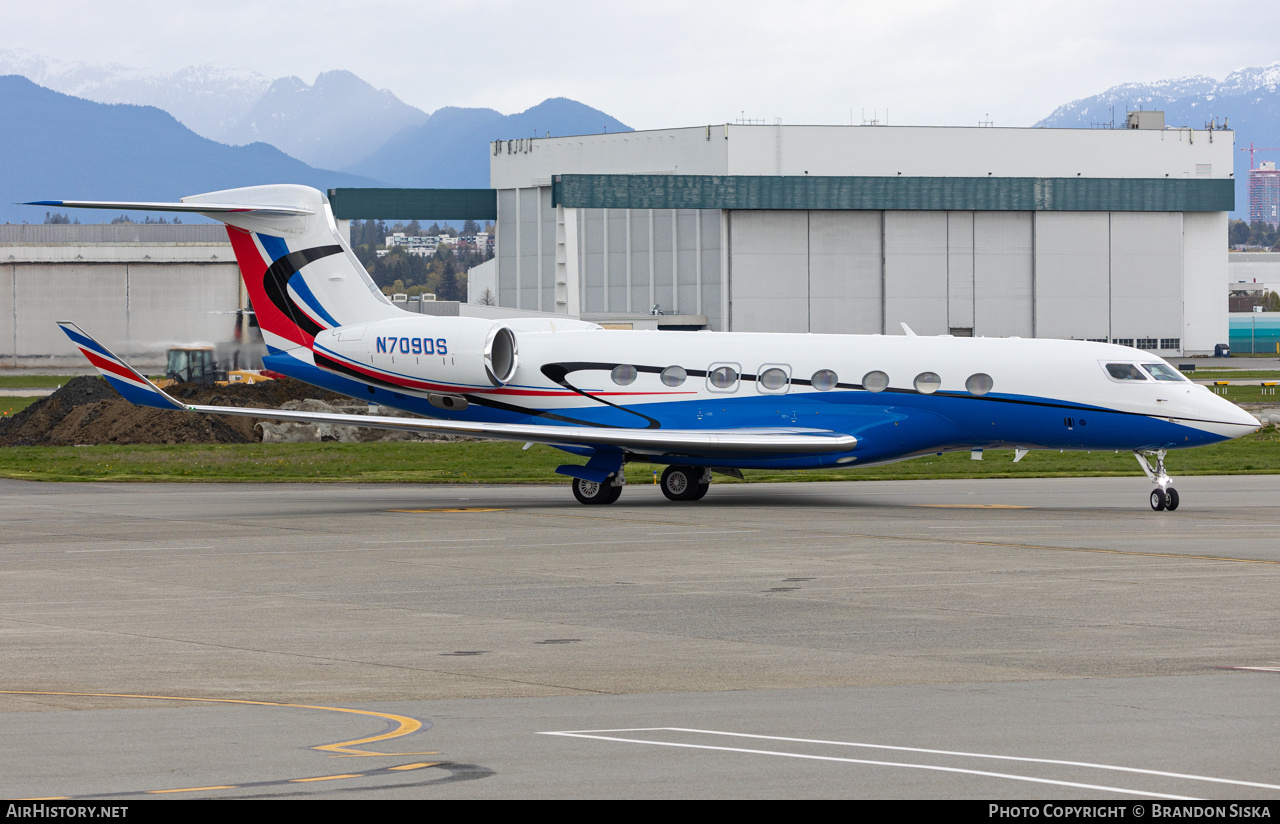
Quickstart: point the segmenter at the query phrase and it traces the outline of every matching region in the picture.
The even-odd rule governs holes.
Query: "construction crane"
[[[1249,148],[1240,148],[1239,151],[1246,151],[1250,153],[1250,170],[1256,170],[1256,165],[1254,155],[1255,151],[1280,151],[1280,148],[1268,147],[1254,147],[1251,141]]]

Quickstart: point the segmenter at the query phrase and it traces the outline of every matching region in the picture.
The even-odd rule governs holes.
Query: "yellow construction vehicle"
[[[164,379],[155,382],[161,389],[179,382],[190,382],[223,386],[242,383],[250,384],[273,379],[256,370],[239,369],[227,371],[219,370],[215,358],[213,345],[195,345],[194,346],[170,348],[167,353],[167,360]]]

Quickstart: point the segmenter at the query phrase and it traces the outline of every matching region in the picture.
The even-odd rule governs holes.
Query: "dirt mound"
[[[261,437],[254,418],[202,415],[137,407],[124,400],[99,377],[76,377],[50,396],[34,404],[11,418],[0,420],[0,446],[103,444],[201,444],[258,442]],[[343,396],[290,379],[280,379],[251,385],[207,386],[195,384],[178,384],[165,390],[176,398],[196,404],[253,408],[277,408],[290,401],[317,399],[329,401],[342,400]]]

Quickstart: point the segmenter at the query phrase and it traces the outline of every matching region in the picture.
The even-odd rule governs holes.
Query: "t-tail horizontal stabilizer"
[[[124,202],[102,201],[48,200],[23,203],[18,205],[119,210],[179,212],[212,215],[253,213],[272,216],[303,216],[315,214],[314,210],[296,206],[229,204],[195,202]]]

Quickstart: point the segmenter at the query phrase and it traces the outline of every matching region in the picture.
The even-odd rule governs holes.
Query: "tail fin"
[[[280,215],[253,210],[210,215],[224,222],[267,346],[275,351],[311,346],[315,335],[325,329],[402,314],[381,293],[339,233],[327,197],[316,189],[295,185],[276,185],[229,190],[183,198],[184,205],[206,202],[230,202],[267,207],[284,204],[305,214]]]
[[[241,188],[190,196],[177,203],[133,203],[74,201],[43,201],[33,205],[53,205],[76,208],[137,209],[199,213],[227,224],[227,231],[265,342],[273,352],[310,347],[316,334],[326,328],[402,315],[381,292],[340,235],[326,195],[315,189],[298,185],[273,185]]]

